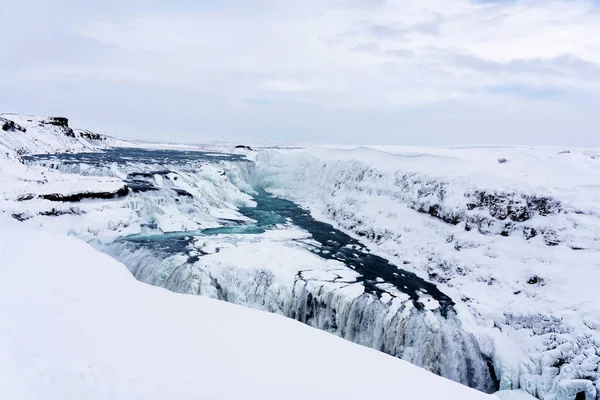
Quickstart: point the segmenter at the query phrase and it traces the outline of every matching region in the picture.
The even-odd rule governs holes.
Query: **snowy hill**
[[[331,399],[400,398],[484,400],[492,397],[439,377],[403,361],[351,343],[283,317],[257,311],[202,297],[179,295],[135,281],[123,265],[76,239],[23,227],[12,221],[0,220],[0,252],[2,256],[0,290],[0,353],[0,398],[7,399],[188,399]]]
[[[124,146],[127,142],[107,136],[84,130],[70,128],[66,117],[41,117],[28,115],[4,113],[0,115],[0,154],[13,156],[18,155],[45,153],[94,151],[113,146]]]

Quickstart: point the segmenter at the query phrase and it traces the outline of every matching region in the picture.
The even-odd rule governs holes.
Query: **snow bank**
[[[309,208],[314,215],[358,236],[371,248],[397,264],[437,283],[442,291],[454,299],[464,324],[471,330],[479,334],[484,348],[490,348],[502,389],[523,389],[539,398],[550,399],[566,392],[563,386],[596,396],[599,383],[600,347],[600,303],[596,301],[597,284],[600,280],[600,185],[600,160],[598,151],[528,148],[417,149],[413,148],[369,149],[334,149],[312,148],[307,150],[262,152],[258,157],[254,175],[256,184]]]
[[[288,319],[197,296],[182,296],[135,281],[123,265],[76,239],[25,227],[3,218],[0,222],[0,254],[2,254],[0,292],[0,397],[8,399],[115,399],[216,398],[278,399],[385,398],[393,396],[432,399],[484,399],[492,397],[431,374],[408,363],[342,340]]]

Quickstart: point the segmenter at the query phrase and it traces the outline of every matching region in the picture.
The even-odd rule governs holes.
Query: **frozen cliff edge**
[[[454,299],[464,324],[481,338],[483,347],[492,340],[495,367],[502,389],[523,389],[541,399],[574,399],[583,392],[587,399],[596,399],[600,388],[598,367],[600,363],[600,304],[595,300],[597,284],[600,280],[600,185],[600,151],[565,151],[559,149],[527,148],[422,149],[386,148],[387,152],[370,149],[333,149],[313,148],[302,151],[273,151],[260,154],[254,175],[261,185],[277,195],[289,198],[310,209],[312,214],[358,236],[373,249],[397,264],[439,284],[439,288]]]
[[[399,393],[408,398],[443,399],[490,399],[494,398],[437,376],[403,361],[348,342],[285,318],[197,296],[182,296],[135,281],[123,265],[96,251],[80,240],[25,227],[12,220],[0,219],[0,246],[2,278],[0,285],[0,320],[6,322],[0,333],[0,350],[5,356],[0,358],[0,398],[54,399],[109,398],[115,399],[214,398],[251,398],[272,399],[286,397],[309,399],[389,397]],[[357,381],[374,383],[361,385],[349,384]]]

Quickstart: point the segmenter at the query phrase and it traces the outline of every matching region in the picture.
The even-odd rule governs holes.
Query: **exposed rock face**
[[[61,194],[57,193],[40,195],[40,199],[41,198],[52,201],[73,202],[78,202],[84,199],[110,199],[119,197],[123,197],[127,195],[129,191],[127,185],[125,185],[118,190],[114,192],[86,192],[71,194]]]
[[[521,231],[525,239],[530,239],[541,234],[547,246],[554,246],[560,243],[560,238],[550,229],[536,229],[527,223],[536,215],[544,217],[564,213],[563,205],[557,200],[550,197],[531,194],[506,191],[492,190],[488,191],[480,189],[458,193],[450,187],[450,183],[432,178],[426,178],[414,173],[397,173],[395,179],[395,185],[398,190],[392,194],[410,207],[420,212],[428,214],[452,225],[464,223],[466,230],[476,229],[483,234],[499,234],[503,236],[509,236],[512,232]],[[365,177],[359,177],[358,181],[362,182]]]
[[[56,126],[62,128],[64,134],[69,137],[75,138],[75,134],[73,130],[68,125],[68,119],[65,117],[49,117],[42,123],[47,124]]]
[[[79,136],[91,140],[106,140],[106,137],[97,133],[92,132],[87,130],[83,130],[79,132]]]
[[[235,146],[236,149],[240,149],[251,150],[253,149],[249,146],[245,145],[239,145]]]
[[[68,119],[65,117],[48,117],[45,123],[57,126],[68,127]]]
[[[13,121],[3,118],[0,117],[0,126],[3,131],[12,132],[17,131],[26,132],[26,129],[17,124]]]

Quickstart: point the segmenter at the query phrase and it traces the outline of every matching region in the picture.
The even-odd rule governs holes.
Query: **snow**
[[[535,397],[532,396],[523,391],[519,390],[503,390],[505,391],[500,391],[494,394],[501,400],[535,400]]]
[[[302,150],[261,152],[258,157],[254,179],[273,193],[293,200],[310,209],[313,215],[355,235],[373,250],[405,268],[437,283],[441,290],[453,298],[464,326],[477,335],[483,348],[489,348],[502,389],[523,389],[545,400],[560,395],[562,384],[593,393],[578,381],[582,379],[593,387],[598,384],[600,357],[600,304],[597,300],[597,284],[600,280],[600,191],[600,151],[593,149],[521,148],[405,148],[401,147],[341,148],[321,147]],[[507,162],[499,163],[498,158],[506,158]]]
[[[491,385],[486,364],[472,337],[462,331],[460,324],[454,316],[444,318],[430,311],[417,313],[407,295],[397,292],[395,299],[390,296],[379,298],[365,294],[363,284],[356,282],[357,273],[338,261],[322,259],[304,249],[305,232],[295,229],[284,229],[251,235],[219,235],[194,239],[192,246],[205,254],[196,262],[189,262],[189,257],[184,255],[163,256],[127,243],[115,242],[100,249],[122,261],[138,280],[176,292],[206,296],[290,317],[362,345],[382,350],[459,382],[466,383],[488,391]],[[436,310],[435,306],[425,300],[427,310]],[[193,255],[198,252],[193,250],[187,254]]]
[[[469,376],[468,362],[475,362],[477,373],[486,370],[486,359],[491,359],[501,389],[521,389],[500,392],[499,397],[532,395],[543,400],[572,400],[580,392],[596,400],[600,387],[600,305],[596,295],[600,274],[600,150],[528,147],[426,148],[391,146],[347,147],[315,147],[273,150],[251,146],[259,151],[238,150],[256,163],[192,163],[188,165],[168,165],[169,173],[146,178],[158,191],[128,194],[125,198],[88,200],[72,203],[43,200],[39,195],[111,192],[122,186],[132,172],[165,170],[160,161],[142,165],[134,159],[120,165],[63,164],[57,161],[20,164],[18,149],[34,152],[98,151],[116,143],[67,137],[53,126],[40,126],[37,117],[3,115],[28,128],[27,132],[0,132],[0,214],[24,220],[22,228],[37,232],[41,228],[78,237],[122,261],[139,280],[177,292],[211,297],[290,317],[349,340],[393,354],[449,378],[478,386],[484,378]],[[258,235],[221,235],[189,240],[188,255],[167,256],[125,245],[117,239],[130,235],[158,235],[168,232],[194,232],[222,225],[221,219],[248,221],[237,208],[252,205],[253,188],[261,187],[310,209],[313,216],[357,237],[374,252],[434,283],[455,301],[457,314],[445,319],[435,313],[440,304],[424,292],[421,299],[426,311],[416,312],[407,296],[377,279],[376,284],[388,291],[379,299],[365,295],[352,267],[325,260],[306,250],[315,244],[310,235],[287,224]],[[154,149],[230,151],[233,145],[153,145]],[[191,194],[192,198],[177,195],[179,188]],[[188,259],[206,252],[196,263]]]
[[[0,114],[0,118],[11,121],[17,124],[21,130],[0,131],[0,153],[4,153],[13,156],[17,154],[68,152],[96,151],[103,148],[120,143],[121,141],[101,135],[101,140],[88,139],[81,133],[90,134],[90,131],[73,130],[67,127],[56,125],[49,122],[53,117],[41,117],[29,115],[13,114]]]
[[[179,295],[135,281],[124,266],[77,239],[26,227],[2,218],[0,222],[0,246],[2,277],[0,284],[0,397],[8,399],[113,399],[218,398],[277,399],[386,398],[399,395],[406,398],[449,399],[483,399],[492,397],[439,377],[403,361],[340,339],[283,317],[240,307],[203,297]]]

